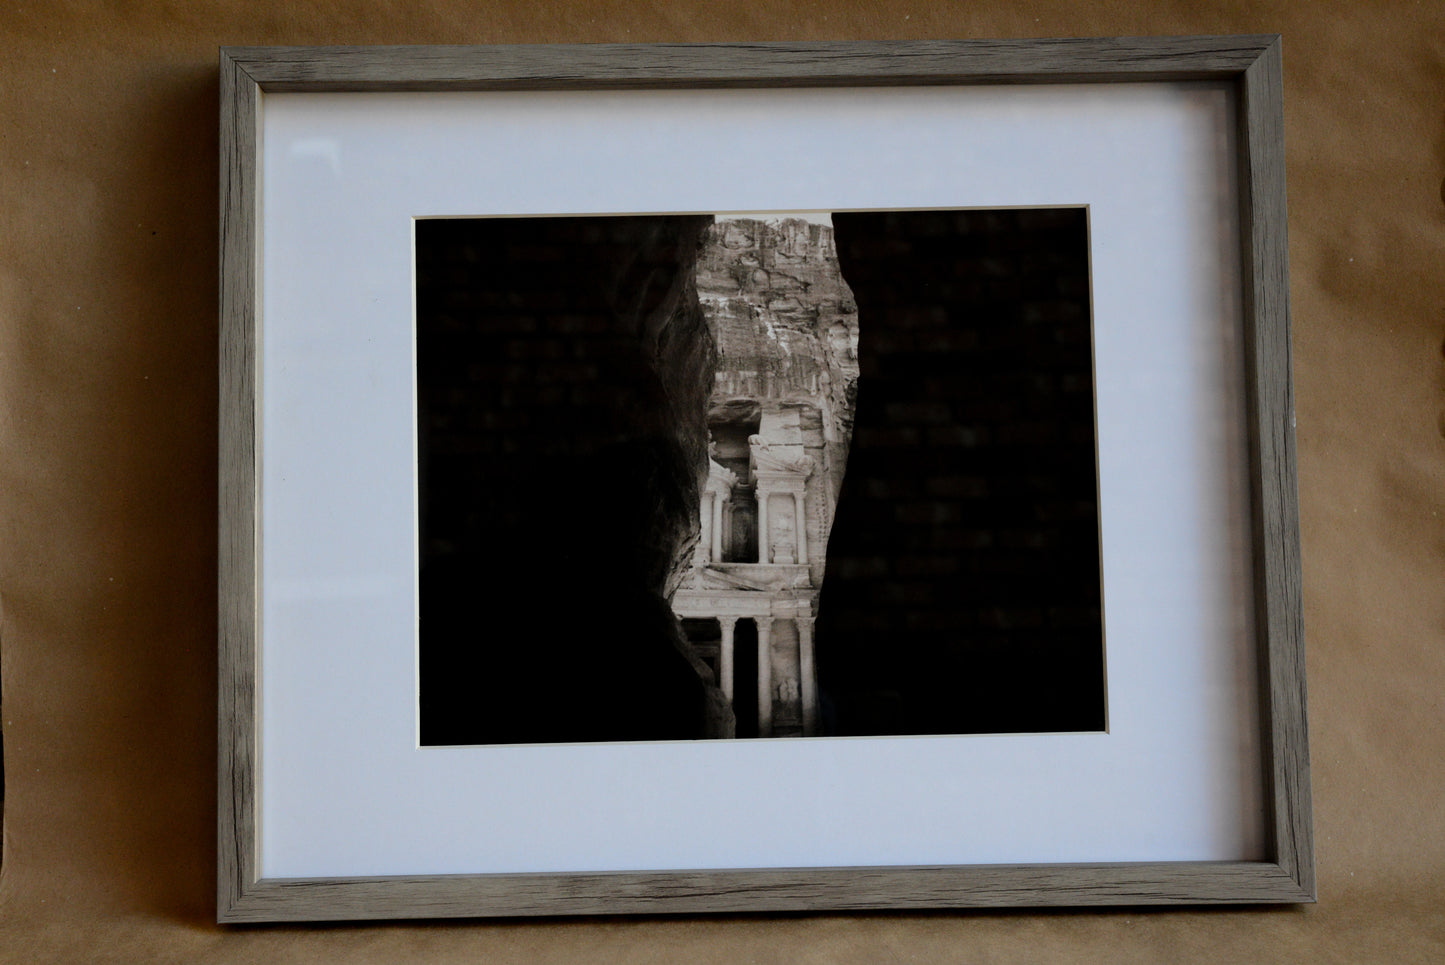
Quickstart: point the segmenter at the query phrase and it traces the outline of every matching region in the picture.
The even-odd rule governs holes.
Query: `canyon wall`
[[[1104,729],[1105,715],[1087,216],[1082,208],[851,213],[834,215],[840,263],[859,305],[861,373],[848,475],[838,504],[818,618],[818,670],[829,732],[844,735],[1088,731]]]
[[[747,399],[776,410],[788,407],[799,410],[810,448],[827,449],[825,470],[834,495],[843,474],[850,437],[857,376],[858,312],[854,297],[840,271],[832,227],[795,217],[772,220],[742,219],[718,222],[707,234],[697,267],[697,287],[716,340],[719,357],[712,402],[715,409]]]
[[[720,736],[730,731],[726,710],[667,603],[687,571],[697,531],[699,481],[707,472],[707,402],[716,354],[694,289],[694,263],[708,216],[423,220],[417,224],[421,623],[421,708],[423,744],[665,739]]]

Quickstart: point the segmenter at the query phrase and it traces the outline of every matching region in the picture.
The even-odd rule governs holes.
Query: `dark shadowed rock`
[[[1098,730],[1105,719],[1086,214],[1080,209],[836,214],[834,219],[839,261],[858,302],[860,366],[852,448],[833,526],[818,621],[818,669],[827,731],[840,735]]]
[[[417,225],[419,422],[421,459],[421,713],[424,744],[670,739],[718,736],[731,732],[707,670],[688,644],[667,602],[687,570],[697,535],[699,480],[707,470],[706,408],[716,355],[697,303],[693,262],[710,216],[439,220]]]

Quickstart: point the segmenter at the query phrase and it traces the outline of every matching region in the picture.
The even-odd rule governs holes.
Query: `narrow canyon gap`
[[[831,226],[802,219],[681,216],[432,220],[417,223],[422,743],[430,744],[1098,730],[1105,720],[1086,212],[1079,209],[834,214]]]

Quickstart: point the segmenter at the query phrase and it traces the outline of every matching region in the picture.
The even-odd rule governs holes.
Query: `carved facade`
[[[754,710],[758,737],[819,734],[820,712],[815,664],[814,616],[825,569],[826,546],[846,462],[857,376],[858,309],[838,267],[831,227],[800,219],[718,221],[706,236],[698,265],[697,286],[704,314],[718,347],[718,362],[709,413],[710,470],[701,491],[700,532],[691,570],[672,602],[698,652],[711,663],[723,691],[738,713],[740,737],[752,731],[742,709]],[[756,649],[740,659],[738,636]]]

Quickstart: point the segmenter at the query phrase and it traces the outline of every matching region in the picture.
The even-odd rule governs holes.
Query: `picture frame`
[[[1281,48],[1278,36],[844,43],[475,47],[223,48],[220,56],[221,104],[218,921],[232,922],[551,915],[648,914],[1111,905],[1212,905],[1310,902],[1315,896],[1289,334]],[[1235,104],[1245,423],[1263,798],[1264,860],[939,864],[447,874],[262,877],[259,851],[261,592],[260,474],[266,446],[259,429],[261,273],[261,124],[266,95],[309,92],[522,92],[1071,85],[1181,82],[1227,84]]]

